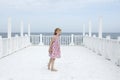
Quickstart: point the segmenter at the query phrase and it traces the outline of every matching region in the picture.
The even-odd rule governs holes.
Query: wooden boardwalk
[[[118,67],[111,62],[107,60],[106,60],[101,56],[100,56],[85,48],[80,46],[62,46],[61,48],[62,56],[60,59],[56,59],[55,65],[58,70],[58,72],[52,72],[48,70],[47,69],[47,65],[49,57],[48,54],[48,46],[31,46],[31,47],[24,49],[15,53],[0,60],[0,80],[119,80],[120,78],[120,67]]]

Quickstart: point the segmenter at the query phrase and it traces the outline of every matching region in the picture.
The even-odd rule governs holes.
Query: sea
[[[118,39],[116,38],[120,37],[120,33],[103,33],[103,38],[106,38],[106,36],[110,36],[112,40],[113,39]],[[45,32],[34,32],[30,34],[33,35],[41,35],[39,34],[48,35],[53,35],[53,33],[49,32],[51,33]],[[70,34],[78,35],[82,35],[82,33],[74,32],[65,32],[60,35],[72,35]],[[0,36],[2,36],[2,38],[7,38],[7,33],[0,33]],[[16,37],[14,36],[16,35],[20,36],[20,33],[12,33],[12,37]],[[92,35],[96,35],[96,37],[98,37],[98,33],[92,33]],[[24,33],[24,35],[26,34],[28,33]],[[86,34],[88,34],[87,32]]]

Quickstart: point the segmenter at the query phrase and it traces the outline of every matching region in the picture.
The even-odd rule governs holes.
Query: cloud
[[[115,2],[119,0],[0,0],[0,7],[5,8],[12,8],[24,10],[31,10],[38,9],[40,10],[49,9],[47,10],[52,9],[62,9],[60,10],[65,9],[76,8],[80,8],[88,6],[91,4],[100,4],[104,3]]]
[[[37,26],[48,26],[48,27],[43,28],[45,29],[48,28],[49,29],[49,26],[54,26],[61,25],[62,25],[69,29],[70,25],[71,27],[75,25],[75,26],[80,27],[80,23],[82,25],[81,23],[86,23],[87,25],[88,18],[92,18],[93,23],[94,22],[95,26],[97,26],[96,20],[97,22],[97,17],[100,15],[104,16],[104,21],[106,21],[104,24],[104,26],[110,26],[110,22],[111,24],[111,28],[113,25],[113,29],[115,26],[119,26],[119,18],[120,20],[119,13],[119,6],[120,0],[0,0],[0,8],[1,20],[7,19],[6,18],[6,16],[12,16],[12,17],[15,22],[14,24],[19,25],[18,23],[22,16],[26,24],[29,19],[32,25],[32,26],[36,27],[36,30],[39,30]],[[5,21],[1,23],[5,28],[6,26],[3,25],[7,23]],[[112,4],[112,6],[111,7],[111,3],[117,3],[117,5]],[[16,21],[15,20],[15,19],[18,20],[18,22]],[[111,19],[109,18],[114,17]],[[117,25],[114,25],[115,24]],[[106,29],[107,31],[107,28]]]

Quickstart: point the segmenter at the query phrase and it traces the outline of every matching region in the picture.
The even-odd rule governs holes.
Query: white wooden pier
[[[51,35],[42,35],[44,34],[36,35],[31,35],[30,32],[30,24],[28,24],[28,35],[23,35],[23,23],[21,20],[21,34],[20,36],[16,35],[15,37],[11,37],[11,26],[12,26],[11,22],[11,18],[9,16],[8,23],[8,38],[2,38],[2,36],[0,36],[0,80],[119,80],[120,78],[120,40],[119,36],[118,39],[114,40],[110,38],[110,36],[105,37],[107,38],[102,38],[102,17],[100,17],[99,34],[97,38],[96,35],[91,35],[91,30],[92,24],[90,20],[89,23],[89,35],[85,35],[85,23],[83,26],[83,35],[73,35],[75,34],[67,35],[61,35],[60,39],[62,56],[61,59],[57,59],[55,65],[58,70],[58,72],[52,72],[48,70],[47,69],[47,64],[49,59],[48,52],[48,47],[51,37]]]

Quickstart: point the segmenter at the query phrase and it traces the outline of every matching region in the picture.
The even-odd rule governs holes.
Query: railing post
[[[6,54],[10,54],[12,49],[12,45],[11,34],[11,17],[9,17],[8,20],[8,34],[7,32],[8,36],[8,46],[7,44],[8,49],[8,53]]]
[[[42,34],[40,34],[40,41],[39,45],[44,45],[42,39]]]
[[[110,38],[109,34],[107,37],[106,35],[106,53],[105,58],[109,60],[110,58],[110,51],[109,53],[110,50],[110,46],[111,48],[110,43],[111,42],[109,42],[111,38]]]
[[[120,37],[118,37],[117,40],[120,41]]]
[[[20,34],[22,38],[23,36],[23,21],[21,21],[21,28],[20,26],[21,30],[21,34]]]
[[[30,24],[28,24],[28,41],[27,39],[28,43],[28,46],[30,46],[30,36],[31,36],[30,32],[31,28],[30,30]]]
[[[83,24],[83,38],[85,35],[85,24]]]
[[[90,35],[86,34],[87,37]]]
[[[91,33],[92,35],[91,31],[92,27],[91,29],[92,25],[91,27],[92,24],[90,19],[89,21],[89,37],[91,37]]]
[[[3,46],[2,41],[2,36],[0,36],[0,59],[2,57],[3,51],[3,47],[2,44]]]
[[[8,53],[6,54],[10,54],[12,51],[12,39],[10,38],[8,38],[8,44],[7,45],[8,49]]]
[[[28,35],[30,38],[30,24],[28,24]]]
[[[8,20],[8,32],[7,35],[8,33],[8,38],[11,38],[11,17],[9,17]]]
[[[61,44],[61,35],[60,37],[60,46]],[[50,42],[49,41],[49,43],[50,43]]]
[[[118,51],[119,49],[118,53],[120,53],[120,46],[119,48],[120,44],[120,37],[117,38],[119,44],[118,45]],[[118,57],[117,66],[120,66],[120,54],[118,54]]]
[[[70,45],[73,46],[74,44],[73,40],[74,36],[74,34],[71,34],[71,41]]]
[[[98,33],[99,38],[102,38],[102,28],[103,26],[102,15],[99,19],[99,35]]]
[[[85,37],[83,37],[83,44],[86,48],[87,46],[87,40],[88,34],[85,34]]]
[[[106,39],[109,40],[110,40],[110,36],[106,36]]]
[[[17,34],[15,35],[16,39],[16,52],[18,49],[18,35]]]
[[[93,40],[93,44],[92,42],[93,45],[92,46],[94,47],[92,48],[95,53],[96,47],[96,35],[94,34],[92,38]]]
[[[24,48],[26,48],[28,44],[28,40],[26,39],[28,39],[28,35],[26,34],[25,33],[24,42]]]
[[[94,33],[93,37],[96,38],[96,35]]]

